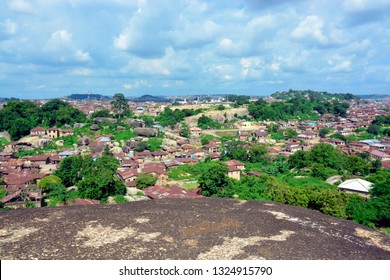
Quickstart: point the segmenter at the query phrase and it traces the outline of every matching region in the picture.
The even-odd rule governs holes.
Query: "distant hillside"
[[[170,102],[170,100],[165,98],[166,97],[157,96],[147,95],[143,95],[143,96],[136,98],[130,98],[131,101],[138,102],[160,102],[158,103]]]
[[[301,97],[320,100],[330,100],[335,98],[341,100],[359,100],[360,98],[361,97],[349,93],[343,94],[345,93],[329,93],[325,91],[326,92],[319,92],[311,90],[294,90],[290,89],[289,91],[280,92],[276,92],[271,95],[272,98],[283,100],[287,100],[294,97]]]
[[[15,97],[7,98],[0,97],[0,102],[4,103],[5,102],[9,101],[10,100],[21,100],[18,98],[13,98]]]
[[[359,95],[360,98],[365,99],[381,99],[390,98],[390,94],[367,94],[365,95]]]
[[[113,98],[111,97],[98,94],[72,94],[68,96],[67,95],[67,99],[76,100],[84,100],[88,99],[97,100],[108,100]]]

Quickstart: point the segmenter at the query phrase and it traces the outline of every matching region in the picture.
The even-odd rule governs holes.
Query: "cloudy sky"
[[[266,0],[163,0],[0,0],[0,97],[40,98],[65,96],[74,93],[97,93],[107,95],[122,91],[127,97],[145,94],[184,95],[201,94],[230,94],[267,95],[277,91],[292,89],[309,89],[332,92],[373,93],[390,93],[390,0]]]

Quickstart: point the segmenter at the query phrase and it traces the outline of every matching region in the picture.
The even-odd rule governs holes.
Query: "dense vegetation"
[[[108,196],[113,196],[119,194],[125,194],[126,188],[121,180],[120,180],[114,176],[119,165],[119,161],[112,157],[108,156],[103,156],[95,160],[90,156],[72,156],[64,159],[61,163],[59,168],[55,173],[61,180],[61,185],[65,187],[77,186],[77,196],[83,198],[102,200],[106,200]]]
[[[331,103],[329,102],[313,99],[313,100],[301,97],[294,97],[284,101],[268,103],[263,99],[260,99],[255,102],[251,102],[248,107],[249,114],[257,120],[265,120],[276,121],[300,118],[301,119],[318,119],[318,113],[322,115],[323,114],[330,113],[336,116],[346,117],[349,106],[347,103],[341,103],[336,100]]]
[[[314,100],[314,99],[322,101],[327,101],[335,99],[348,101],[349,100],[360,100],[360,98],[350,93],[342,94],[344,93],[329,93],[325,91],[324,92],[320,92],[311,90],[294,90],[290,89],[289,91],[279,92],[275,92],[270,96],[276,99],[286,100],[297,97],[300,98],[304,98],[308,97],[310,100]]]
[[[73,100],[85,100],[89,99],[94,100],[107,100],[111,99],[111,97],[102,95],[100,94],[72,94],[67,97],[67,98]]]
[[[77,122],[86,122],[86,117],[83,113],[66,102],[57,99],[53,99],[40,107],[38,104],[31,101],[8,101],[0,112],[0,131],[8,131],[14,141],[29,134],[31,129],[39,125],[48,127],[53,126],[61,127],[66,124],[68,125],[72,125]]]
[[[193,110],[195,109],[185,109],[181,110],[177,109],[173,110],[169,107],[165,107],[164,111],[157,117],[156,116],[156,121],[158,121],[161,125],[165,127],[169,126],[173,126],[178,123],[183,122],[184,118],[195,115],[201,113],[201,109]]]

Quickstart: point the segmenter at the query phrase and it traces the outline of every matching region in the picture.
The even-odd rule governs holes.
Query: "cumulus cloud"
[[[14,22],[8,19],[4,20],[5,21],[0,22],[0,40],[6,39],[10,37],[15,34],[16,34],[17,30],[17,24]]]
[[[58,85],[57,92],[94,85],[101,90],[124,89],[134,92],[143,91],[174,94],[230,92],[246,94],[255,93],[260,86],[265,93],[295,87],[312,88],[326,85],[325,80],[331,77],[333,87],[340,86],[339,93],[349,83],[348,91],[356,90],[362,92],[366,87],[362,84],[357,85],[356,80],[370,82],[373,78],[380,89],[388,89],[387,76],[379,74],[390,62],[386,49],[390,48],[390,0],[322,0],[314,2],[308,0],[296,1],[278,0],[264,1],[248,0],[226,1],[185,0],[169,1],[134,0],[49,0],[9,0],[0,2],[0,41],[1,79],[14,86],[7,87],[2,85],[3,92],[27,92],[28,86],[43,84],[49,89]],[[20,83],[14,78],[23,76],[29,81],[24,88],[18,87]],[[56,85],[50,83],[55,79]],[[366,69],[371,69],[368,75]]]
[[[305,19],[301,21],[298,25],[292,32],[292,37],[295,39],[311,40],[323,45],[325,45],[329,42],[327,37],[323,34],[323,30],[324,24],[323,20],[319,17],[315,15],[310,15],[305,18]]]
[[[76,47],[73,41],[72,37],[72,33],[67,30],[59,30],[52,33],[50,38],[47,42],[42,51],[51,57],[48,58],[59,62],[65,63],[74,62],[84,62],[92,60],[92,59],[89,53],[81,50]]]
[[[241,67],[241,77],[245,79],[258,78],[262,76],[265,66],[263,59],[260,57],[249,57],[247,58],[242,58],[240,61]]]
[[[10,10],[17,12],[26,13],[31,13],[35,12],[35,10],[31,3],[31,1],[23,0],[12,0],[9,2],[9,6]]]

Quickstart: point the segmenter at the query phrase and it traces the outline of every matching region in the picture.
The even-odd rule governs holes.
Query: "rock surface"
[[[197,199],[165,199],[124,203],[113,205],[68,206],[53,208],[23,209],[0,212],[0,259],[168,259],[299,259],[303,260],[308,259],[390,259],[390,239],[389,235],[371,230],[353,222],[324,215],[319,212],[272,202],[260,201],[243,201],[227,199],[201,198]]]

